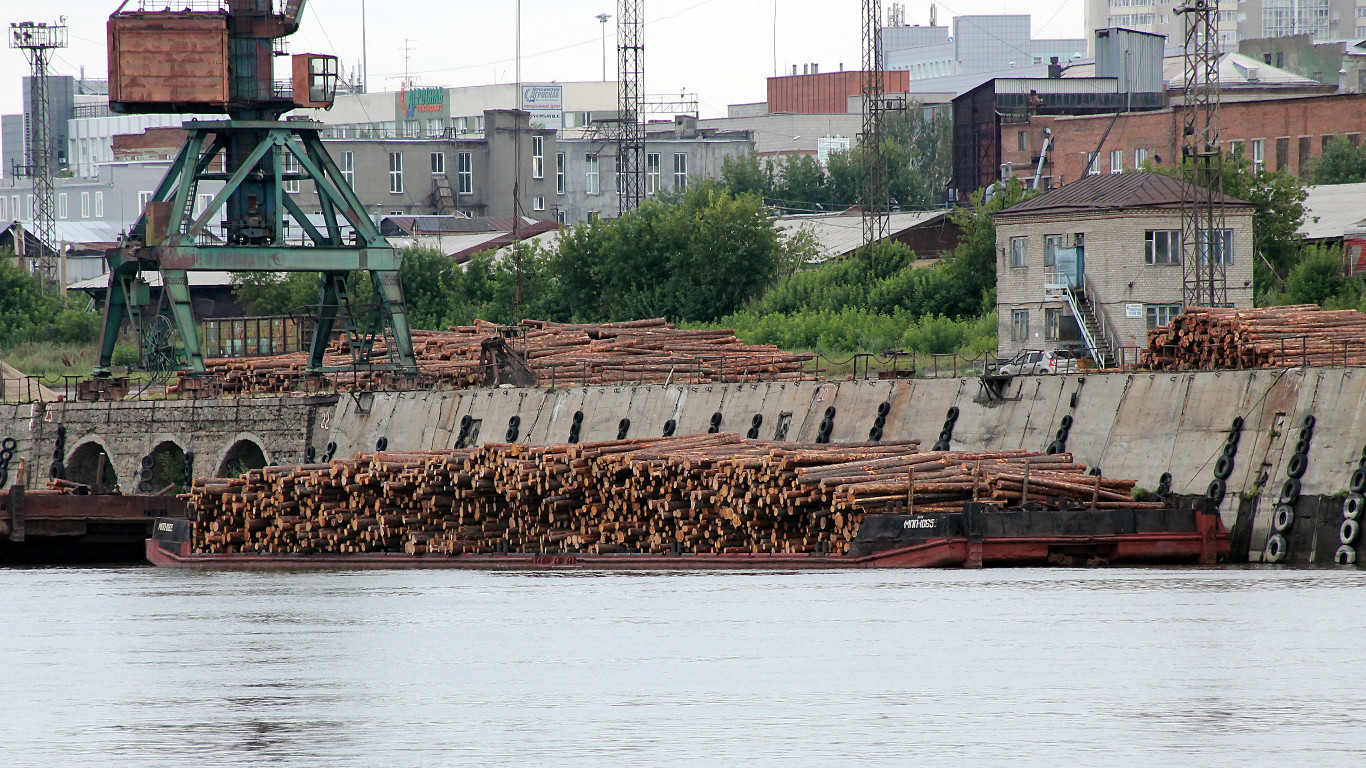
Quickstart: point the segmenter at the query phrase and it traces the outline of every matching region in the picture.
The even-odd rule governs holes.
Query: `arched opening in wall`
[[[237,477],[252,469],[256,469],[266,466],[268,462],[262,448],[255,441],[244,439],[233,444],[226,454],[215,477]]]
[[[96,442],[87,442],[77,447],[66,463],[66,479],[73,482],[85,484],[98,492],[117,488],[118,482],[117,472],[102,446]]]
[[[137,492],[142,493],[168,495],[184,492],[186,488],[186,459],[184,450],[174,442],[167,441],[157,445],[152,452],[142,458],[138,475]]]

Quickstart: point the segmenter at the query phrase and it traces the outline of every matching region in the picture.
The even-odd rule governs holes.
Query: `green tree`
[[[242,305],[245,313],[250,316],[266,316],[300,314],[312,314],[319,303],[321,292],[321,279],[319,274],[310,272],[280,273],[266,273],[253,272],[232,274],[233,297]]]
[[[822,211],[829,200],[826,173],[816,158],[810,155],[798,154],[789,154],[785,159],[780,169],[772,196],[782,208],[802,212]]]
[[[765,198],[773,196],[775,171],[772,161],[766,159],[762,161],[754,153],[747,153],[739,156],[724,158],[721,169],[721,184],[734,195],[755,194]]]
[[[0,346],[32,341],[63,343],[84,343],[93,341],[100,330],[101,317],[85,308],[86,303],[76,297],[62,297],[43,285],[39,277],[15,265],[12,252],[0,249]]]
[[[1335,136],[1324,148],[1317,161],[1312,164],[1311,177],[1314,184],[1340,184],[1366,181],[1366,146],[1353,145],[1345,136]]]
[[[680,203],[671,205],[648,199],[637,211],[617,219],[592,221],[575,227],[562,236],[553,269],[566,307],[572,307],[575,318],[588,321],[616,321],[655,316],[694,321],[711,320],[733,311],[771,284],[789,255],[760,199],[755,195],[734,196],[713,182],[704,181],[689,188]]]
[[[1290,270],[1285,283],[1285,290],[1278,298],[1280,304],[1311,304],[1349,306],[1359,303],[1362,294],[1360,281],[1343,276],[1340,249],[1321,245],[1309,245],[1303,249],[1296,264]]]

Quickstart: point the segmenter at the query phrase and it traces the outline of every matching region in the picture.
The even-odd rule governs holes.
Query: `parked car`
[[[999,367],[997,372],[1003,375],[1017,375],[1071,373],[1078,371],[1080,367],[1073,352],[1066,350],[1022,350],[1017,356]]]

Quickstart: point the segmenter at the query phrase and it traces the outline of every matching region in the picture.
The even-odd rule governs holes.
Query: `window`
[[[145,211],[147,205],[151,200],[153,193],[150,191],[140,191],[138,194],[138,211]]]
[[[1214,264],[1233,265],[1233,229],[1223,229],[1220,236],[1215,237]],[[1202,263],[1210,263],[1207,255],[1209,250],[1206,246],[1207,230],[1198,230],[1197,235],[1198,248],[1202,259]]]
[[[1059,329],[1061,314],[1061,308],[1044,308],[1045,330],[1045,340],[1056,341],[1059,339]]]
[[[287,150],[282,149],[283,154],[282,159],[282,172],[286,177],[292,174],[296,175],[300,173],[300,164],[297,157],[292,153]],[[296,194],[300,192],[300,180],[296,178],[292,179],[286,178],[282,181],[285,193]]]
[[[104,206],[103,191],[96,191],[94,194],[94,214],[95,218],[103,218],[104,214]]]
[[[389,191],[393,194],[400,194],[404,192],[403,175],[403,156],[401,152],[388,152],[389,168]]]
[[[1233,140],[1229,142],[1229,150],[1231,155],[1237,156],[1241,156],[1243,152],[1243,140]]]
[[[1181,230],[1147,230],[1145,234],[1145,264],[1154,265],[1163,265],[1180,264],[1181,246]]]
[[[68,193],[62,193],[57,196],[57,217],[61,219],[66,219],[68,216]]]
[[[544,179],[544,136],[532,136],[532,179]]]
[[[1265,164],[1264,149],[1264,139],[1256,139],[1252,141],[1252,155],[1253,171],[1259,171],[1263,170]]]
[[[673,185],[676,190],[685,190],[687,186],[688,164],[688,156],[684,153],[674,153],[674,168]]]
[[[432,118],[427,120],[428,130],[428,135],[432,137],[441,137],[443,134],[443,120],[440,118]]]
[[[1028,340],[1029,336],[1029,313],[1027,309],[1016,309],[1012,311],[1011,336],[1011,340],[1023,342]]]
[[[567,223],[567,216],[566,211],[562,209],[558,209],[556,212],[556,217],[557,223],[562,224],[562,225]]]
[[[1173,318],[1182,313],[1182,304],[1145,304],[1146,326],[1149,330],[1169,324]]]
[[[1123,150],[1112,150],[1110,154],[1110,170],[1111,174],[1118,174],[1123,172]]]
[[[1012,237],[1010,240],[1010,267],[1027,267],[1027,237]]]
[[[457,193],[467,195],[472,194],[472,152],[457,152]]]
[[[1087,155],[1087,166],[1086,175],[1095,175],[1099,174],[1099,158],[1098,153],[1088,152]]]
[[[561,195],[565,194],[565,153],[556,153],[556,192]]]
[[[595,195],[600,193],[599,184],[599,159],[596,155],[590,154],[585,155],[586,171],[586,194]]]
[[[1285,172],[1289,172],[1289,138],[1278,138],[1275,145],[1276,161],[1276,170]]]
[[[660,165],[661,157],[659,153],[647,153],[646,158],[646,187],[645,191],[647,195],[657,193],[660,187]]]
[[[1308,173],[1310,162],[1312,146],[1312,138],[1305,136],[1301,136],[1298,140],[1298,171],[1299,175],[1304,176]]]
[[[90,217],[90,193],[83,191],[80,196],[81,218],[85,219]],[[3,212],[3,198],[0,198],[0,219],[3,219],[5,216]]]
[[[430,154],[430,166],[432,175],[443,175],[446,173],[445,166],[445,156],[444,152],[434,152]]]
[[[1145,148],[1139,148],[1134,150],[1134,168],[1137,170],[1141,169],[1143,165],[1147,160],[1148,152]]]
[[[1057,249],[1063,248],[1064,235],[1047,235],[1045,238],[1045,245],[1044,266],[1049,267],[1056,266]]]
[[[1017,132],[1017,150],[1023,152],[1027,150],[1027,132],[1022,130]]]
[[[541,196],[535,196],[533,199],[533,211],[543,211],[546,209],[545,198]]]
[[[212,202],[214,197],[214,194],[200,194],[198,197],[198,201],[195,210],[195,218],[204,213]]]
[[[8,198],[0,196],[0,220],[8,219]]]
[[[342,151],[340,161],[340,170],[345,183],[349,186],[354,186],[354,155],[352,151]]]

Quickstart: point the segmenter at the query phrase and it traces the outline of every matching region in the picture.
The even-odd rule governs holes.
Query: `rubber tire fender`
[[[718,411],[719,412],[714,412],[710,418],[710,425],[714,427],[719,427],[722,421],[723,417],[722,413]]]
[[[759,428],[756,426],[751,426],[747,431],[746,438],[752,440],[757,440],[759,437]]]
[[[938,436],[938,440],[943,442],[947,442],[952,439],[952,435],[951,431],[947,429],[942,429]]]
[[[574,413],[571,421],[575,424],[581,424],[584,419],[584,413],[580,410]],[[462,421],[462,426],[465,426],[463,420]]]
[[[1311,442],[1307,437],[1302,437],[1296,442],[1295,446],[1294,453],[1307,455],[1311,446]]]
[[[1239,444],[1239,440],[1237,436],[1230,436],[1225,442],[1222,451],[1223,455],[1233,458],[1237,455]]]
[[[10,451],[14,451],[17,447],[17,441],[11,437],[5,437],[0,442],[0,448]],[[1366,458],[1366,449],[1363,449],[1363,458]]]
[[[1264,548],[1263,557],[1263,562],[1274,563],[1281,563],[1285,561],[1287,553],[1287,544],[1284,536],[1278,533],[1274,533],[1267,538]]]
[[[1297,479],[1303,477],[1307,469],[1307,457],[1302,453],[1297,453],[1293,455],[1288,463],[1286,472],[1288,477]]]
[[[1366,493],[1366,467],[1358,467],[1351,476],[1349,483],[1349,492],[1356,494],[1361,494]]]
[[[949,421],[956,421],[960,414],[960,409],[956,406],[952,406],[947,410],[946,419]]]
[[[669,419],[664,423],[663,430],[663,436],[667,437],[673,435],[676,430],[677,425],[675,419]]]
[[[869,436],[869,440],[872,442],[877,442],[881,440],[883,435],[883,430],[880,426],[875,426],[870,429]]]
[[[877,416],[885,416],[890,412],[891,404],[887,401],[881,401],[877,407]]]
[[[1292,527],[1295,520],[1295,514],[1293,509],[1290,505],[1280,504],[1274,508],[1272,520],[1272,527],[1275,532],[1279,533],[1283,533],[1287,531]]]
[[[1214,478],[1221,480],[1227,480],[1230,476],[1234,468],[1234,462],[1232,458],[1226,455],[1220,455],[1215,464],[1214,471]]]
[[[1361,524],[1358,520],[1349,519],[1342,522],[1339,531],[1340,542],[1346,545],[1350,545],[1354,544],[1360,534]]]
[[[1235,432],[1241,432],[1245,422],[1243,417],[1239,416],[1235,416],[1231,423],[1231,429]]]
[[[1344,498],[1342,509],[1342,515],[1344,519],[1359,519],[1364,508],[1366,508],[1366,497],[1358,493],[1351,493]]]
[[[1059,442],[1065,442],[1069,435],[1069,429],[1062,427],[1055,432],[1055,440]]]
[[[1067,414],[1061,418],[1060,424],[1061,428],[1070,430],[1070,429],[1074,422],[1073,415]]]
[[[751,421],[751,428],[757,429],[761,426],[763,422],[763,418],[762,414],[756,413],[753,417]]]
[[[1301,489],[1301,484],[1299,479],[1293,478],[1288,478],[1282,485],[1278,499],[1278,503],[1283,504],[1293,504],[1298,500]]]
[[[825,420],[833,420],[836,414],[836,409],[834,406],[830,406],[825,409],[824,416]]]
[[[1215,479],[1208,485],[1206,493],[1206,497],[1215,503],[1221,503],[1225,496],[1227,488],[1225,482],[1220,479]]]
[[[1336,551],[1334,557],[1335,564],[1340,565],[1352,565],[1356,563],[1357,557],[1355,547],[1348,545],[1341,545]]]
[[[1312,414],[1310,414],[1305,416],[1302,422],[1302,428],[1308,430],[1312,431],[1316,424],[1316,417]]]
[[[388,444],[387,437],[381,437],[376,440],[375,451],[383,451],[387,450]]]
[[[520,427],[521,419],[519,415],[512,415],[509,420],[509,427]]]
[[[468,430],[472,424],[473,419],[471,415],[467,414],[460,417],[459,426],[461,430]]]
[[[1065,446],[1059,441],[1055,440],[1047,446],[1045,453],[1049,455],[1055,455],[1065,452]]]

